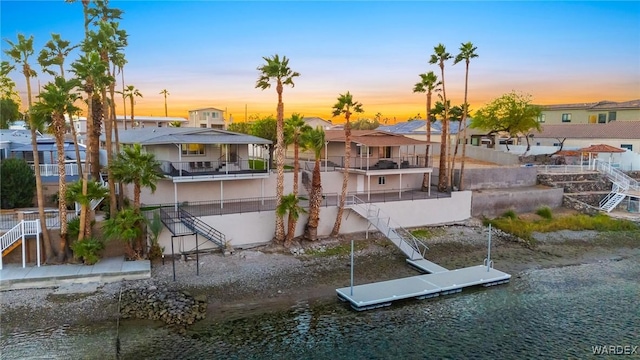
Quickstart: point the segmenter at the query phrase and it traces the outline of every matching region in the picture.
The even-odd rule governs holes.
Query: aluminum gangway
[[[601,161],[596,159],[594,163],[595,169],[601,173],[605,174],[609,180],[613,182],[612,191],[600,201],[599,205],[601,210],[608,212],[612,211],[617,206],[628,196],[633,197],[640,198],[640,184],[637,180],[633,179],[621,171],[613,167],[610,163]]]

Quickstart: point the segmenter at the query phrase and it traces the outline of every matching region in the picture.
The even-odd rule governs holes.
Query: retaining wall
[[[549,188],[537,186],[535,187],[528,187],[509,189],[478,190],[473,192],[472,203],[472,216],[477,217],[496,217],[509,210],[513,210],[517,213],[532,212],[543,206],[547,206],[551,208],[557,208],[562,206],[563,196],[563,188]]]

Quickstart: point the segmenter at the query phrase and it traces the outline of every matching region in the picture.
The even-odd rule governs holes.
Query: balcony
[[[372,157],[364,157],[356,156],[350,158],[349,169],[365,171],[390,170],[397,169],[399,174],[404,169],[410,169],[412,173],[416,170],[427,169],[425,158],[416,156],[406,157],[392,157],[388,158]],[[346,157],[340,156],[329,156],[327,160],[327,165],[331,164],[337,168],[344,168]]]
[[[40,175],[43,177],[59,177],[58,164],[39,164]],[[66,177],[79,175],[77,162],[76,164],[75,160],[72,164],[69,162],[65,164]],[[35,171],[35,165],[30,163],[31,169]],[[83,164],[83,169],[87,168]]]
[[[265,161],[260,159],[242,159],[238,157],[234,161],[218,160],[209,160],[203,159],[196,161],[189,161],[175,162],[163,160],[161,162],[160,169],[161,173],[177,182],[188,181],[201,181],[220,180],[237,179],[264,178],[269,176],[269,170]]]

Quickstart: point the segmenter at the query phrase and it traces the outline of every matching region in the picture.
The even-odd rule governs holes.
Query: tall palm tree
[[[39,168],[40,162],[37,141],[36,125],[31,123],[32,92],[30,79],[36,76],[36,72],[30,67],[29,58],[34,54],[33,43],[33,35],[27,39],[23,34],[18,34],[18,40],[16,44],[6,38],[9,48],[4,51],[13,61],[17,65],[22,65],[22,73],[25,77],[27,88],[28,109],[25,113],[25,120],[30,124],[31,140],[32,144],[36,182],[36,187],[38,207],[40,224],[43,235],[45,249],[47,260],[51,259],[53,255],[49,234],[47,229],[44,208],[44,197],[42,181]]]
[[[284,159],[285,155],[284,134],[284,105],[282,100],[283,86],[288,85],[294,87],[294,78],[301,75],[297,72],[293,72],[289,66],[289,60],[285,55],[281,58],[277,54],[271,57],[263,57],[265,63],[257,68],[260,74],[255,87],[264,90],[271,87],[273,81],[275,82],[278,99],[277,108],[276,131],[276,146],[275,151],[277,176],[276,191],[276,207],[281,204],[284,191]],[[284,222],[282,216],[276,216],[276,221],[275,238],[276,242],[281,243],[285,241]]]
[[[124,96],[130,99],[131,113],[131,128],[135,128],[134,117],[134,97],[143,97],[142,93],[133,85],[128,85],[124,90],[123,95],[124,93]]]
[[[317,230],[319,222],[319,216],[322,200],[321,172],[320,172],[322,152],[325,146],[325,131],[319,126],[314,129],[307,131],[302,134],[302,141],[305,145],[305,147],[313,151],[315,160],[311,184],[311,191],[309,195],[309,215],[308,222],[305,228],[305,238],[313,241],[317,240]]]
[[[58,164],[59,194],[58,200],[60,223],[60,250],[57,260],[61,262],[65,261],[68,248],[67,237],[67,200],[66,192],[67,188],[66,179],[65,159],[66,159],[64,146],[66,129],[65,126],[65,113],[76,113],[79,109],[73,104],[80,96],[74,91],[80,82],[76,79],[67,81],[62,77],[56,77],[53,83],[45,85],[44,90],[39,96],[39,102],[34,105],[33,110],[33,116],[50,116],[52,120],[52,127],[56,141]]]
[[[126,147],[117,156],[110,166],[114,179],[121,182],[134,185],[134,200],[133,204],[136,211],[140,210],[140,200],[141,188],[144,187],[151,189],[152,193],[156,190],[156,182],[164,177],[159,170],[160,163],[155,158],[153,154],[144,152],[141,145],[137,143],[130,147]]]
[[[294,148],[293,182],[293,190],[292,194],[297,198],[299,191],[299,173],[300,169],[299,158],[299,151],[301,146],[304,147],[304,143],[301,142],[301,137],[303,133],[311,129],[311,127],[304,122],[303,116],[298,113],[293,113],[292,116],[285,121],[285,135],[287,139],[285,141],[286,144],[293,144]],[[289,229],[286,236],[285,244],[290,243],[294,235],[291,231],[295,229],[297,218],[293,217],[293,212],[289,211],[288,225]]]
[[[414,85],[413,93],[426,93],[426,141],[425,166],[430,166],[431,163],[430,158],[431,132],[431,112],[430,114],[432,97],[433,92],[439,91],[439,87],[441,83],[433,71],[423,74],[419,74],[420,78],[420,81]],[[422,191],[428,191],[430,186],[428,173],[425,173],[423,177],[422,187]]]
[[[165,113],[165,117],[168,117],[167,99],[167,96],[170,95],[170,94],[167,89],[163,89],[160,93],[162,95],[164,95],[164,101]]]
[[[463,109],[464,105],[460,106],[455,106],[449,107],[449,113],[448,111],[449,119],[449,124],[451,129],[451,124],[457,124],[457,129],[455,137],[455,145],[453,155],[449,157],[449,164],[448,168],[449,172],[449,178],[452,183],[454,178],[455,172],[455,168],[456,158],[458,153],[460,141],[460,136],[462,127]]]
[[[305,198],[296,196],[295,194],[291,193],[282,197],[282,201],[276,209],[276,214],[281,217],[288,213],[288,232],[284,244],[285,248],[290,246],[294,236],[296,224],[300,214],[302,213],[306,213],[306,210],[299,205],[299,200],[305,200]]]
[[[465,163],[466,145],[466,125],[468,113],[468,105],[467,101],[468,89],[468,79],[470,59],[478,57],[478,56],[475,52],[477,48],[470,42],[462,43],[460,49],[460,53],[456,57],[454,61],[454,65],[464,60],[466,65],[465,74],[464,110],[462,123],[464,124],[463,133],[463,142],[465,145],[462,150],[462,160],[460,174],[459,189],[463,190],[464,183],[463,179]]]
[[[441,80],[444,109],[444,116],[442,121],[441,150],[439,168],[438,191],[446,191],[450,180],[447,173],[446,163],[448,152],[448,104],[446,94],[444,71],[445,62],[453,57],[446,51],[446,47],[442,44],[439,44],[434,47],[434,54],[432,54],[429,63],[432,64],[438,64],[441,70]]]
[[[100,87],[99,85],[103,78],[106,66],[106,64],[102,62],[98,53],[94,51],[81,55],[80,58],[71,64],[72,71],[81,82],[80,88],[86,93],[87,113],[87,134],[94,133],[93,111],[94,97],[96,90]],[[88,172],[99,171],[99,159],[94,159],[95,154],[93,142],[89,141],[87,143],[88,147],[86,153],[85,163],[89,166],[91,171],[87,169],[83,172],[83,194],[86,195],[88,179]],[[83,204],[81,212],[80,229],[78,240],[82,240],[86,237],[90,237],[92,227],[88,226],[90,220],[88,216],[89,210],[87,205]]]
[[[38,57],[38,61],[44,72],[56,76],[57,74],[49,68],[56,64],[60,69],[59,76],[65,79],[65,74],[64,63],[70,52],[74,49],[78,47],[78,45],[72,46],[70,42],[62,39],[60,35],[55,33],[51,33],[52,39],[48,41],[40,52]],[[82,163],[76,129],[74,124],[74,120],[72,115],[68,113],[72,137],[74,143],[74,147],[79,178],[82,178]]]
[[[353,113],[361,113],[365,110],[362,109],[362,104],[353,100],[353,96],[347,90],[347,94],[340,94],[337,100],[337,102],[333,107],[333,117],[344,114],[345,118],[344,130],[345,136],[345,158],[343,172],[343,181],[341,195],[339,201],[338,213],[330,236],[337,236],[340,229],[347,191],[351,151],[351,131],[350,118]]]

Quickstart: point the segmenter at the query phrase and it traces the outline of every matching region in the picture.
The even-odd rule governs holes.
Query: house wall
[[[533,212],[539,208],[545,206],[552,208],[557,208],[562,206],[564,188],[555,188],[525,187],[517,190],[509,189],[487,190],[473,191],[472,204],[472,215],[476,217],[484,216],[489,217],[499,216],[509,210],[513,210],[517,213]]]
[[[636,121],[640,120],[640,109],[630,109],[600,110],[572,109],[565,109],[563,110],[543,110],[542,112],[545,116],[544,124],[586,124],[591,123],[590,117],[595,115],[595,122],[598,122],[598,115],[602,114],[606,115],[606,121],[609,122],[609,112],[616,112],[616,121]],[[562,114],[567,114],[567,113],[571,114],[571,121],[563,123],[562,120]]]
[[[452,193],[450,198],[431,199],[380,203],[374,204],[386,214],[390,214],[394,222],[405,228],[441,224],[462,221],[468,219],[471,215],[471,192],[466,191]],[[225,234],[227,240],[235,247],[249,247],[255,245],[266,244],[272,240],[275,232],[275,211],[270,211],[260,212],[202,217],[201,220]],[[366,231],[369,227],[368,221],[346,209],[342,221],[341,230],[342,234]],[[337,213],[337,207],[321,207],[318,235],[321,237],[329,235],[333,227]],[[176,253],[181,248],[188,250],[195,249],[195,236],[186,236],[174,239],[174,246]],[[171,234],[164,226],[159,239],[160,244],[165,250],[165,254],[171,254]],[[301,236],[307,221],[307,215],[302,215],[298,221],[296,229],[296,236]],[[200,249],[215,248],[212,243],[200,238]]]
[[[568,149],[572,148],[576,149],[583,148],[593,145],[600,144],[605,144],[620,148],[624,144],[632,145],[632,151],[636,153],[640,153],[640,139],[609,139],[603,138],[581,139],[577,139],[567,138],[564,142],[564,149]],[[552,145],[560,142],[557,138],[551,138],[535,137],[534,142],[536,146],[538,142],[542,146],[554,146]]]
[[[193,110],[189,111],[189,123],[191,127],[196,127],[217,128],[221,129],[225,127],[224,116],[224,112],[221,110],[213,108],[204,108],[206,109]],[[215,116],[210,113],[215,113],[216,118],[212,117]]]

